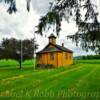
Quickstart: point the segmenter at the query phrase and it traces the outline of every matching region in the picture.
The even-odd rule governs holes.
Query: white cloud
[[[30,12],[29,14],[26,10],[26,4],[24,0],[19,1],[21,2],[16,2],[18,6],[17,5],[18,9],[18,12],[15,14],[9,15],[6,11],[7,7],[6,9],[5,4],[1,4],[0,2],[0,10],[1,8],[0,13],[0,32],[2,36],[3,37],[7,36],[8,37],[25,38],[27,37],[28,38],[29,38],[33,36],[32,32],[34,27],[36,26],[34,25],[37,25],[39,17],[37,13],[31,8]]]
[[[49,1],[52,1],[50,0],[32,0],[31,8],[29,14],[26,10],[26,4],[25,0],[16,0],[18,11],[16,14],[9,15],[6,11],[7,9],[6,5],[2,3],[0,3],[0,34],[1,40],[3,37],[7,37],[11,38],[9,37],[22,38],[32,38],[34,35],[34,29],[35,27],[38,23],[39,18],[47,12],[49,8]],[[74,52],[75,57],[76,55],[91,54],[92,52],[87,53],[80,48],[81,47],[76,47],[76,45],[74,43],[72,44],[71,40],[67,40],[66,37],[66,36],[70,34],[74,34],[77,30],[77,29],[74,22],[73,22],[69,24],[64,21],[62,23],[62,31],[59,33],[61,34],[57,39],[57,43],[61,45],[63,43],[65,44],[65,48],[66,47],[73,50]],[[36,37],[37,42],[40,46],[39,45],[39,50],[40,50],[46,46],[48,42],[48,38],[47,38],[52,32],[52,30],[48,31],[50,32],[45,32],[45,34],[47,34],[42,37],[38,35]]]
[[[31,0],[32,2],[32,6],[35,11],[40,15],[42,15],[46,14],[46,13],[49,9],[49,1],[52,1],[50,0]]]

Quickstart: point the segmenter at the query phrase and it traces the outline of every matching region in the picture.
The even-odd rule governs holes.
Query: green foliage
[[[88,55],[86,56],[82,56],[82,59],[87,59],[85,60],[91,59],[89,60],[93,59],[97,59],[100,60],[100,55]]]
[[[7,11],[9,14],[16,13],[17,9],[16,6],[16,1],[14,0],[0,0],[0,2],[6,2],[4,3],[9,4],[9,6],[7,10]]]
[[[39,46],[35,43],[34,39],[28,40],[22,40],[24,41],[13,39],[15,38],[10,38],[12,39],[3,39],[2,44],[1,42],[0,55],[0,59],[12,59],[18,61],[20,65],[20,69],[21,67],[22,61],[24,62],[24,61],[28,59],[32,59],[34,55],[34,49],[35,51],[38,47]],[[21,59],[22,57],[22,60]]]
[[[82,31],[79,33],[77,33],[73,35],[69,35],[68,37],[70,40],[71,38],[73,42],[76,43],[77,47],[80,43],[80,47],[81,45],[82,49],[88,51],[86,52],[90,51],[88,50],[95,51],[96,54],[100,54],[100,33],[99,35],[100,31],[100,24],[99,26],[97,25],[96,24],[96,23],[93,24],[89,27],[92,27],[94,29],[98,29],[96,30],[90,30],[92,28],[87,29],[85,27],[85,31],[86,30],[84,34]],[[88,25],[91,25],[89,24],[87,25],[84,25],[88,28]]]
[[[38,31],[37,29],[36,33],[42,35],[44,34],[42,32],[46,30],[46,28],[49,30],[51,26],[52,25],[56,25],[56,30],[57,32],[61,30],[60,25],[61,27],[61,23],[60,22],[62,19],[58,14],[57,12],[48,12],[47,15],[41,18],[40,21],[39,25],[37,27]]]
[[[99,13],[97,11],[97,6],[98,5],[94,4],[93,0],[55,0],[52,2],[50,2],[51,6],[50,5],[50,10],[48,11],[46,15],[41,17],[38,26],[37,24],[37,29],[36,33],[43,35],[43,30],[44,32],[47,28],[49,30],[53,24],[55,30],[58,36],[61,30],[61,23],[63,19],[67,20],[67,22],[70,22],[70,18],[72,22],[72,18],[76,23],[77,28],[78,26],[78,31],[73,35],[69,35],[68,38],[71,39],[72,39],[72,41],[76,43],[77,47],[80,43],[80,45],[83,49],[87,51],[90,50],[94,51],[98,54],[100,54],[100,22],[98,21],[98,17]],[[16,3],[15,0],[0,0],[0,2],[4,1],[6,3],[10,5],[8,9],[8,11],[10,14],[17,11]],[[27,9],[29,12],[30,8],[30,1],[32,0],[27,0]],[[83,15],[83,11],[85,12]],[[88,22],[92,21],[91,22],[91,23]]]
[[[98,13],[96,9],[97,5],[94,5],[93,1],[91,0],[55,0],[55,1],[51,3],[51,6],[49,11],[45,16],[41,17],[40,21],[37,27],[37,31],[36,32],[42,35],[43,31],[47,29],[50,30],[48,29],[52,26],[50,25],[54,25],[55,26],[53,30],[55,29],[58,36],[61,30],[61,23],[63,19],[67,20],[67,22],[70,22],[70,19],[74,19],[74,21],[75,21],[78,28],[78,31],[73,35],[66,36],[70,39],[72,39],[72,41],[76,43],[76,45],[80,44],[81,47],[87,51],[89,50],[89,49],[94,51],[98,54],[100,54],[100,23],[99,23],[97,18],[98,14]],[[82,12],[82,11],[86,11],[84,15]],[[89,24],[90,20],[92,20],[91,23],[90,22]],[[52,24],[50,24],[51,22]],[[49,25],[49,28],[48,27]]]
[[[87,55],[85,56],[78,56],[73,58],[76,60],[97,60],[95,59],[100,60],[100,55]]]
[[[51,64],[47,64],[46,66],[45,64],[45,68],[50,69],[55,67]]]
[[[77,100],[75,99],[82,100],[99,100],[100,98],[99,94],[100,92],[100,60],[82,60],[84,61],[78,60],[75,65],[68,66],[63,68],[59,68],[50,70],[35,70],[34,72],[32,68],[24,68],[23,70],[19,70],[14,67],[0,67],[0,99],[11,99],[15,100],[32,99],[34,98],[35,99],[54,100],[59,99]],[[99,63],[95,63],[96,61]],[[94,63],[92,63],[93,61]]]
[[[50,69],[55,67],[51,64],[45,64],[47,65],[43,64],[37,64],[37,68],[44,69]]]
[[[61,23],[63,18],[67,20],[69,23],[69,19],[71,18],[75,18],[73,19],[77,22],[76,23],[80,29],[83,28],[81,29],[86,28],[84,29],[88,28],[92,29],[91,28],[94,26],[88,25],[90,27],[84,27],[87,25],[87,21],[91,19],[94,21],[92,22],[97,24],[98,23],[97,16],[98,15],[96,10],[95,9],[96,7],[91,0],[84,0],[84,3],[83,0],[78,1],[80,0],[55,0],[55,1],[51,3],[50,11],[44,16],[39,20],[41,21],[40,22],[38,26],[38,32],[41,33],[44,31],[42,29],[44,29],[46,25],[47,26],[48,26],[49,23],[53,23],[54,24],[55,22],[56,29],[56,33],[59,33],[61,29]],[[40,24],[44,24],[43,23],[47,24],[44,26],[41,27],[41,31],[40,29],[39,31],[40,25]],[[81,10],[86,10],[86,11],[85,15],[82,14]],[[41,20],[41,19],[45,19],[43,20]],[[83,18],[84,16],[84,20]],[[83,24],[84,22],[84,26]]]
[[[17,0],[0,0],[0,2],[4,2],[10,6],[8,7],[7,11],[9,14],[16,13],[17,12],[16,1]],[[27,9],[29,12],[30,8],[30,1],[32,0],[28,0],[24,2],[28,2],[26,3],[27,5]]]

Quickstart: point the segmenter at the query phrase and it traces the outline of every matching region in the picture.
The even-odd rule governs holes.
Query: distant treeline
[[[86,56],[82,56],[82,59],[100,59],[100,55],[88,55]]]
[[[91,59],[89,60],[96,59],[100,59],[100,55],[88,55],[86,56],[78,56],[74,58],[77,59],[81,59],[86,60]]]

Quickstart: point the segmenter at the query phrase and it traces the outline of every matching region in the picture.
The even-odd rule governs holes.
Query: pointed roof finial
[[[51,38],[56,38],[56,35],[55,37],[53,33],[48,37]]]

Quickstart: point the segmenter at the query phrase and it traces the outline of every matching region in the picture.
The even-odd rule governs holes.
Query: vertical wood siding
[[[37,61],[38,64],[46,64],[44,65],[48,64],[51,64],[55,66],[55,67],[59,67],[69,65],[73,63],[73,54],[72,53],[64,52],[54,52],[54,59],[51,59],[50,56],[51,53],[44,53],[40,55],[42,55],[41,58],[40,57]],[[66,53],[67,55],[67,60],[66,57]],[[37,54],[37,56],[38,56],[38,55]]]

